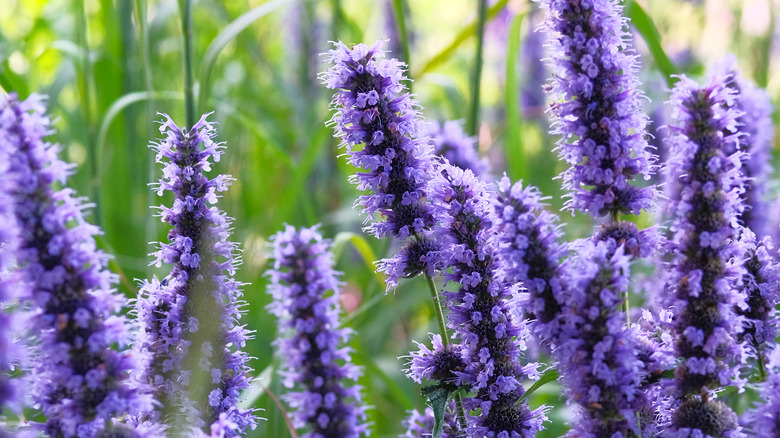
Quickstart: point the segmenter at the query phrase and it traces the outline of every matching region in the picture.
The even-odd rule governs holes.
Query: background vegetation
[[[287,223],[300,226],[322,223],[324,234],[334,239],[339,269],[344,272],[345,322],[357,332],[352,343],[355,361],[365,369],[361,380],[375,437],[398,436],[406,410],[423,407],[418,386],[403,376],[404,355],[436,327],[426,287],[420,280],[409,281],[387,296],[381,277],[373,273],[372,262],[395,249],[360,232],[362,219],[351,206],[358,191],[346,181],[351,173],[326,122],[331,93],[318,83],[317,74],[326,68],[320,56],[335,39],[350,43],[388,39],[392,55],[408,61],[414,90],[428,120],[462,119],[476,130],[480,152],[490,158],[496,176],[507,170],[511,177],[541,187],[555,211],[561,206],[559,175],[563,166],[555,158],[543,101],[521,100],[522,93],[539,95],[542,84],[533,74],[543,67],[533,53],[532,34],[542,17],[537,4],[522,0],[487,2],[484,38],[478,38],[480,0],[230,0],[198,0],[193,5],[193,70],[198,113],[213,111],[221,140],[229,149],[215,171],[232,174],[237,180],[219,203],[235,220],[234,238],[244,250],[239,278],[246,283],[247,325],[257,333],[248,347],[254,369],[274,394],[282,394],[273,353],[276,322],[264,308],[271,298],[266,293],[267,238]],[[158,137],[158,112],[169,113],[180,125],[184,124],[182,29],[176,0],[2,0],[0,10],[0,88],[24,97],[34,92],[49,95],[49,108],[65,158],[79,165],[69,184],[96,204],[91,219],[105,230],[99,244],[114,257],[112,268],[121,275],[120,289],[131,298],[137,293],[137,279],[153,276],[148,242],[164,240],[167,230],[155,215],[155,206],[165,203],[146,187],[161,174],[147,145]],[[744,75],[767,87],[777,102],[780,83],[775,15],[780,5],[777,0],[626,1],[642,63],[641,75],[655,125],[662,124],[658,108],[667,99],[665,73],[701,74],[706,66],[729,52],[736,53]],[[258,388],[246,396],[267,418],[251,436],[289,437],[278,406]],[[532,396],[531,405],[557,404],[547,436],[559,436],[566,428],[567,413],[556,385],[550,383]],[[589,232],[591,224],[587,218],[567,218],[566,234],[577,238]],[[481,65],[481,80],[475,82],[475,68]],[[472,103],[478,94],[478,116]],[[475,57],[481,42],[483,57]]]

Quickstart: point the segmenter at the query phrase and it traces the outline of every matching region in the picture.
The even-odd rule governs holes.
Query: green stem
[[[83,0],[76,3],[78,9],[76,14],[77,24],[77,37],[79,45],[83,51],[83,57],[81,64],[77,67],[78,79],[78,88],[85,127],[85,147],[87,151],[87,167],[90,173],[89,177],[92,200],[99,206],[103,204],[100,201],[99,179],[97,156],[94,138],[94,130],[92,106],[91,85],[92,81],[90,51],[88,40],[88,18]],[[93,211],[96,226],[101,226],[101,209],[96,207]]]
[[[178,0],[181,17],[181,22],[183,38],[183,53],[185,97],[186,124],[189,130],[194,126],[196,122],[194,96],[193,73],[193,29],[192,6],[192,0]]]
[[[411,71],[409,42],[405,17],[405,7],[404,0],[393,0],[392,4],[395,18],[395,23],[397,28],[398,36],[400,40],[399,42],[403,51],[404,61],[407,65],[407,71]],[[410,93],[412,92],[412,81],[408,81],[407,85]]]
[[[477,40],[477,45],[474,68],[471,81],[472,97],[468,123],[468,131],[471,136],[476,135],[478,126],[480,97],[480,91],[483,57],[484,30],[487,12],[487,0],[478,0]]]
[[[763,355],[761,351],[759,345],[754,339],[753,344],[757,354],[757,363],[759,370],[759,374],[760,382],[765,382],[767,375]]]
[[[437,319],[442,340],[442,344],[446,347],[449,343],[449,336],[446,328],[446,324],[443,313],[441,302],[433,278],[426,272],[425,277],[431,296],[434,309]],[[463,406],[461,392],[455,392],[456,412],[461,430],[465,431],[466,425],[466,419],[465,410]]]
[[[151,139],[155,135],[151,122],[155,115],[153,108],[156,106],[154,97],[153,88],[149,44],[149,37],[148,28],[146,24],[147,16],[146,0],[135,0],[137,19],[140,32],[140,52],[143,66],[144,76],[144,83],[146,91],[150,94],[150,100],[146,103],[147,113],[147,138]],[[145,242],[155,241],[157,225],[158,221],[150,215],[146,215],[145,234]],[[147,180],[152,181],[156,165],[154,154],[147,152]],[[154,191],[147,189],[147,205],[153,205],[155,197]]]

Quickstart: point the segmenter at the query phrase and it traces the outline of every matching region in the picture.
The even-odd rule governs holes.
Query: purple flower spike
[[[371,224],[365,229],[378,238],[392,237],[404,240],[412,236],[402,254],[380,263],[379,269],[389,275],[388,288],[394,287],[400,277],[415,275],[422,271],[432,272],[434,268],[428,256],[428,244],[434,242],[425,236],[434,223],[425,188],[433,173],[432,148],[421,129],[417,105],[400,81],[404,79],[403,64],[397,60],[383,58],[382,41],[369,46],[358,44],[351,49],[342,43],[337,43],[336,48],[330,51],[328,60],[334,65],[320,77],[328,88],[336,90],[332,103],[335,113],[331,121],[351,164],[362,170],[351,178],[359,190],[371,193],[360,196],[356,202]]]
[[[136,306],[136,314],[144,326],[136,343],[136,351],[152,356],[139,380],[154,387],[162,408],[152,419],[161,421],[178,431],[194,427],[206,432],[211,430],[216,423],[228,438],[243,434],[245,430],[257,426],[254,411],[237,408],[240,392],[249,386],[248,355],[241,350],[251,335],[238,321],[243,313],[242,284],[233,278],[239,261],[236,257],[237,245],[229,240],[232,219],[215,206],[219,193],[227,190],[232,178],[221,174],[209,180],[203,173],[211,169],[211,161],[219,161],[225,145],[211,140],[217,134],[204,115],[189,131],[181,129],[166,115],[160,129],[164,138],[150,147],[157,152],[156,161],[164,165],[163,175],[157,186],[158,196],[169,190],[173,195],[173,206],[160,206],[162,220],[172,226],[166,243],[159,243],[159,249],[153,253],[155,266],[171,265],[171,272],[161,282],[156,279],[144,282]]]
[[[434,425],[434,416],[432,408],[426,408],[424,413],[414,410],[410,412],[408,417],[403,422],[406,431],[400,438],[431,438]],[[455,438],[462,437],[455,412],[455,401],[451,400],[445,410],[444,423],[441,438]]]
[[[476,148],[476,138],[468,136],[464,131],[462,125],[459,121],[447,121],[442,124],[433,122],[429,126],[429,132],[433,145],[435,154],[446,159],[453,165],[464,169],[470,169],[473,173],[479,177],[486,177],[489,173],[489,162],[484,158],[480,158]]]
[[[568,261],[565,270],[569,287],[561,320],[561,344],[554,352],[560,363],[561,381],[570,400],[579,405],[579,414],[569,437],[612,437],[653,436],[656,431],[654,409],[642,384],[647,372],[641,356],[646,356],[646,362],[652,363],[652,345],[640,342],[636,333],[625,325],[626,315],[621,309],[624,294],[628,289],[630,255],[622,250],[617,250],[608,242],[596,242],[592,240],[581,240],[574,246],[576,256]]]
[[[744,359],[743,345],[737,342],[744,319],[736,314],[735,308],[747,309],[746,298],[736,285],[746,274],[741,259],[746,252],[745,244],[739,238],[738,218],[743,209],[740,197],[743,185],[740,167],[741,152],[732,152],[738,140],[735,127],[741,112],[736,109],[734,91],[727,86],[729,76],[713,76],[707,85],[701,86],[683,76],[673,90],[671,100],[677,125],[671,127],[667,141],[670,151],[666,183],[679,193],[678,199],[668,201],[666,209],[674,216],[670,229],[674,235],[669,243],[674,258],[668,281],[670,288],[670,307],[675,310],[673,329],[676,335],[676,355],[682,359],[676,373],[676,396],[683,401],[673,415],[669,433],[673,436],[682,436],[696,429],[714,436],[721,436],[707,431],[735,431],[736,422],[714,424],[705,420],[716,414],[730,418],[733,414],[727,406],[711,400],[709,390],[728,385],[740,385],[738,368]]]
[[[564,287],[559,266],[561,259],[567,254],[567,245],[558,243],[562,236],[557,216],[544,209],[543,199],[538,189],[532,186],[523,187],[521,181],[511,185],[509,178],[505,176],[498,183],[499,191],[495,203],[496,214],[495,225],[497,233],[496,240],[498,247],[497,255],[500,265],[498,277],[508,285],[522,285],[525,289],[525,299],[521,306],[533,313],[534,319],[529,326],[532,332],[545,344],[554,343],[559,329],[557,320],[564,298]]]
[[[649,153],[646,138],[647,117],[641,110],[642,94],[638,87],[636,55],[631,47],[630,36],[624,29],[626,20],[622,14],[622,8],[617,0],[543,0],[542,5],[549,13],[544,27],[551,39],[549,45],[552,52],[548,62],[554,74],[549,93],[554,101],[550,111],[557,121],[552,133],[561,136],[558,146],[559,157],[571,165],[562,175],[565,189],[570,192],[566,207],[573,212],[577,210],[596,216],[624,214],[637,214],[653,205],[654,187],[639,188],[631,183],[638,174],[648,180],[654,171],[655,157]]]
[[[467,411],[480,411],[478,415],[470,416],[467,431],[469,437],[497,436],[502,437],[531,437],[541,430],[546,419],[542,408],[532,411],[526,402],[517,403],[524,392],[521,381],[528,378],[538,378],[537,364],[522,365],[520,361],[521,343],[528,332],[520,319],[515,318],[515,303],[505,285],[496,278],[497,263],[495,257],[496,250],[492,240],[494,216],[493,207],[485,184],[469,170],[463,170],[445,162],[432,182],[432,196],[440,223],[442,239],[448,239],[446,267],[452,267],[452,274],[446,274],[447,280],[459,283],[458,292],[444,292],[447,307],[450,311],[449,324],[460,339],[466,367],[458,376],[461,382],[470,388],[475,396],[463,399]]]
[[[441,335],[432,333],[431,338],[433,349],[429,349],[425,344],[417,343],[419,348],[417,352],[413,352],[410,356],[409,367],[407,371],[407,376],[416,382],[421,383],[425,379],[445,385],[452,385],[453,390],[459,386],[458,377],[466,367],[463,356],[462,347],[458,344],[448,344],[445,346],[442,341]]]
[[[767,220],[769,208],[766,201],[768,179],[772,171],[770,151],[774,140],[774,128],[771,116],[773,111],[771,101],[766,91],[740,76],[736,60],[733,56],[728,56],[717,68],[720,74],[729,75],[728,86],[736,92],[736,107],[743,112],[737,119],[738,128],[734,132],[738,131],[743,134],[739,139],[738,149],[743,152],[742,159],[742,171],[745,177],[742,197],[745,208],[741,215],[742,224],[749,228],[760,238],[769,233]],[[732,153],[736,150],[727,152]]]
[[[101,231],[85,221],[83,213],[89,206],[69,189],[54,190],[52,183],[64,185],[72,167],[58,158],[59,147],[42,140],[52,131],[40,96],[33,96],[21,102],[12,94],[0,98],[0,141],[8,154],[8,166],[4,175],[19,231],[16,253],[19,279],[28,295],[19,298],[33,303],[31,332],[38,336],[39,348],[34,358],[32,397],[40,406],[47,421],[40,427],[51,437],[91,437],[114,432],[123,426],[114,425],[112,419],[127,413],[138,414],[151,409],[152,398],[129,386],[128,378],[136,365],[135,357],[125,350],[129,340],[128,321],[119,314],[126,300],[111,288],[117,278],[105,268],[109,257],[97,248],[94,238]],[[111,349],[116,344],[122,351]]]
[[[355,438],[368,435],[364,408],[361,403],[360,386],[356,383],[359,374],[358,368],[350,362],[351,349],[343,346],[351,335],[351,330],[339,327],[339,284],[330,251],[330,241],[323,240],[316,227],[297,230],[289,225],[273,237],[274,266],[268,273],[270,280],[269,290],[275,299],[269,308],[279,319],[280,329],[292,336],[275,342],[286,358],[282,373],[285,386],[290,389],[299,384],[303,391],[286,394],[286,401],[295,409],[294,418],[296,428],[308,427],[308,432],[301,438]]]

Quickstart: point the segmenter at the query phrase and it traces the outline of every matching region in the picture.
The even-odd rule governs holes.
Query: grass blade
[[[469,115],[467,121],[467,132],[472,136],[477,135],[477,128],[479,124],[479,116],[481,81],[482,74],[483,58],[484,32],[486,18],[487,0],[478,0],[478,13],[476,33],[477,37],[477,44],[474,65],[474,69],[471,76],[471,90],[472,94]]]
[[[660,40],[660,35],[655,25],[644,9],[634,0],[626,0],[625,14],[645,41],[652,56],[658,68],[661,72],[670,88],[678,81],[673,75],[679,74],[679,71],[663,49]]]
[[[520,54],[521,42],[521,26],[526,13],[522,12],[513,18],[509,32],[506,57],[506,73],[505,104],[507,131],[505,144],[507,161],[507,168],[509,176],[513,181],[524,179],[527,174],[527,168],[521,133],[523,124],[520,106],[520,83],[517,69]]]
[[[409,41],[407,32],[404,0],[393,0],[392,2],[396,25],[400,44],[403,51],[404,61],[407,65],[407,69],[411,70]],[[411,80],[408,87],[411,93]]]
[[[242,31],[256,21],[285,4],[290,2],[290,0],[274,0],[263,4],[241,15],[222,30],[211,43],[208,48],[200,65],[199,82],[199,92],[198,101],[199,108],[203,108],[205,105],[210,93],[210,77],[217,59],[222,50]]]

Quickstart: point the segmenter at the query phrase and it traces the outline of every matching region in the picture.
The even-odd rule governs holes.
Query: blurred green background
[[[227,142],[227,152],[212,174],[231,173],[237,180],[219,203],[235,220],[234,239],[242,244],[244,262],[238,275],[245,283],[246,323],[256,334],[248,348],[256,374],[277,396],[284,392],[274,371],[278,366],[272,343],[276,336],[276,322],[265,309],[270,299],[266,292],[267,239],[286,223],[302,227],[322,223],[322,233],[335,240],[338,268],[344,275],[345,323],[357,332],[352,341],[355,361],[364,368],[362,383],[374,437],[398,436],[406,410],[423,407],[418,387],[401,373],[413,340],[424,341],[436,325],[424,282],[412,279],[387,296],[381,280],[373,271],[372,262],[396,250],[390,243],[362,236],[362,219],[351,206],[358,192],[346,179],[352,173],[327,125],[331,92],[318,83],[317,74],[327,68],[320,55],[336,40],[353,43],[387,39],[392,55],[408,61],[415,94],[428,120],[462,119],[476,127],[480,152],[489,157],[496,177],[504,171],[542,189],[555,212],[562,205],[558,175],[564,166],[556,159],[541,89],[546,71],[540,61],[544,36],[533,32],[544,16],[535,2],[507,0],[488,2],[483,47],[481,80],[475,84],[479,0],[273,0],[198,1],[193,4],[193,66],[197,113],[215,111],[210,120],[218,121],[218,140]],[[69,184],[97,205],[90,218],[105,230],[99,244],[114,257],[111,268],[121,275],[120,290],[132,298],[137,293],[137,279],[161,274],[149,266],[150,242],[165,240],[166,230],[153,207],[170,201],[155,196],[147,186],[161,174],[147,145],[159,136],[160,111],[184,126],[182,38],[179,10],[176,0],[0,0],[0,86],[6,92],[47,94],[56,133],[50,138],[62,145],[64,158],[79,165]],[[744,74],[767,88],[776,103],[780,89],[775,22],[778,0],[645,0],[625,5],[642,35],[635,34],[649,114],[660,125],[668,83],[661,72],[698,74],[729,51],[736,54]],[[290,437],[276,404],[260,390],[246,395],[266,419],[251,436]],[[544,436],[558,436],[566,430],[569,411],[561,401],[559,387],[549,383],[531,397],[531,405],[557,404]],[[588,219],[563,216],[569,237],[583,237],[592,227]],[[472,102],[479,89],[479,115],[475,119]],[[646,224],[653,220],[644,216],[638,220]]]

